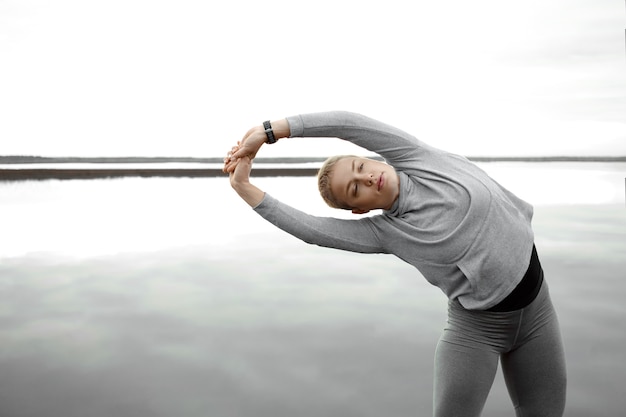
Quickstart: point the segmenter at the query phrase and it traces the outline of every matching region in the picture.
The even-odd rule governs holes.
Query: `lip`
[[[384,184],[383,172],[382,174],[381,172],[381,176],[380,174],[377,185],[378,191],[379,191],[383,188]]]

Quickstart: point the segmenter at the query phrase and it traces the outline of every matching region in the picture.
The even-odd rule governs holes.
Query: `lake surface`
[[[0,417],[37,416],[221,416],[426,416],[431,414],[432,362],[435,345],[445,322],[445,298],[412,268],[392,256],[351,254],[306,245],[269,225],[238,198],[224,177],[0,182]],[[626,405],[622,390],[626,383],[626,283],[626,163],[485,163],[479,164],[499,182],[535,206],[536,243],[560,317],[568,362],[569,382],[567,416],[621,416]],[[317,195],[315,178],[260,178],[255,182],[270,194],[315,215],[353,216],[326,208]],[[514,415],[501,376],[497,376],[483,416]]]

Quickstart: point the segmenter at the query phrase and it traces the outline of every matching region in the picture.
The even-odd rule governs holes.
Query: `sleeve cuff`
[[[302,119],[300,115],[295,115],[297,116],[293,116],[287,117],[287,121],[289,125],[290,131],[290,137],[301,137],[303,136],[304,128],[304,124]]]

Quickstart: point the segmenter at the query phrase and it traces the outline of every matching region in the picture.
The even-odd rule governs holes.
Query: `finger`
[[[223,169],[224,172],[227,173],[233,173],[238,164],[240,160],[237,160],[225,165]]]
[[[232,156],[228,155],[224,158],[223,172],[227,172],[233,163],[237,161],[237,159],[231,159],[231,157]],[[230,154],[230,152],[228,153]]]
[[[251,149],[247,147],[243,146],[245,147],[242,147],[231,155],[230,159],[239,159],[245,157],[247,157],[251,159],[251,160],[254,159],[255,155]]]
[[[235,159],[229,159],[226,163],[225,161],[225,166],[228,167],[229,167],[238,163],[239,163],[240,159],[241,158],[237,158]]]
[[[227,152],[227,156],[229,156],[231,155],[240,149],[240,146],[238,145],[234,145],[236,146],[232,146],[230,150]]]
[[[223,159],[224,164],[222,169],[225,173],[228,167],[232,162],[230,158],[230,156],[228,156]]]
[[[245,152],[246,152],[244,148],[240,148],[232,152],[230,159],[232,160],[245,156]]]
[[[239,151],[239,146],[233,146],[227,153],[223,160],[223,161],[225,165],[232,161],[236,160],[237,158],[232,155],[235,153],[238,149]]]

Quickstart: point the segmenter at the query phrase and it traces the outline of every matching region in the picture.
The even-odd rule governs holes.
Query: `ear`
[[[364,214],[369,212],[369,210],[366,210],[354,208],[353,210],[352,208],[352,213],[355,214]]]

